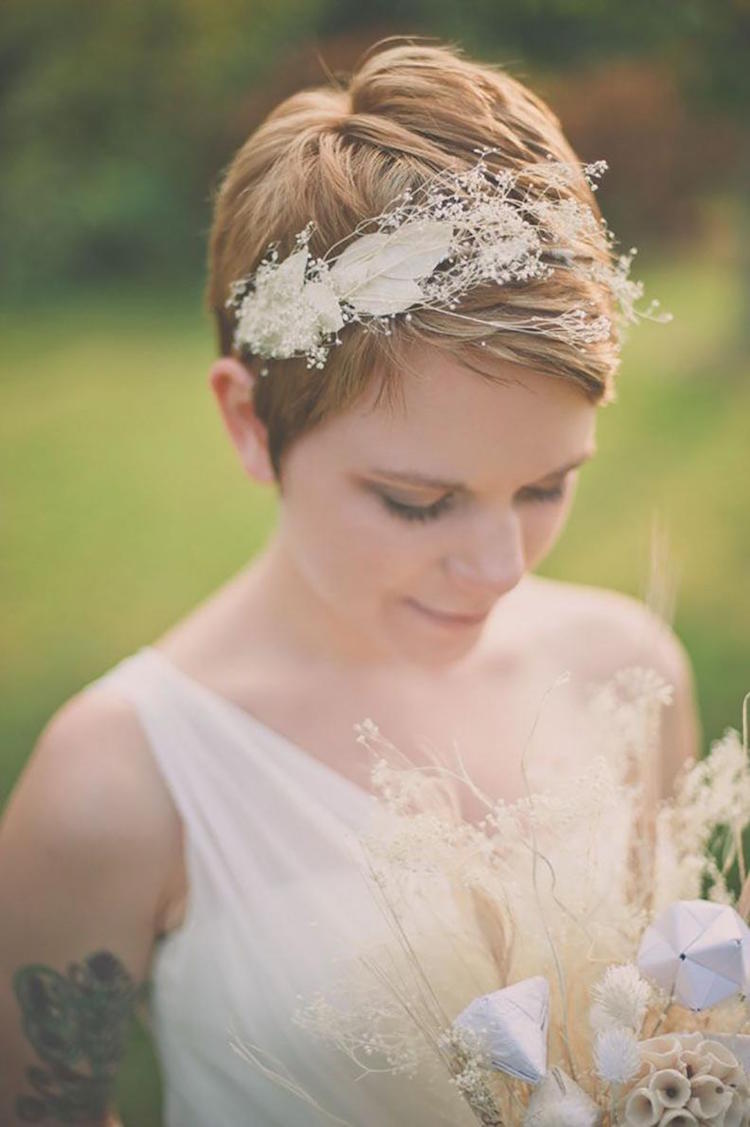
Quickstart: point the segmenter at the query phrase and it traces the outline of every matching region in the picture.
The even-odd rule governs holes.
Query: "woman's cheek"
[[[409,527],[404,530],[398,520],[386,512],[385,508],[376,499],[367,499],[340,507],[328,541],[332,566],[337,570],[345,572],[347,585],[362,588],[375,588],[387,586],[390,577],[399,575],[414,565],[416,538],[409,538]],[[333,549],[333,539],[337,545]]]
[[[288,502],[286,512],[287,530],[300,571],[305,575],[309,584],[327,601],[337,603],[359,599],[364,588],[371,584],[381,564],[380,555],[382,548],[375,533],[376,522],[373,514],[367,512],[365,506],[329,492],[325,497],[314,495],[306,505],[298,500],[293,512]]]
[[[541,512],[536,512],[527,519],[524,538],[527,570],[531,570],[540,563],[548,555],[563,532],[571,510],[573,498],[572,494],[556,505],[548,505],[540,504]]]

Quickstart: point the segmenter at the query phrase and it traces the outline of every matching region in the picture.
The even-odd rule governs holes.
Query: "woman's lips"
[[[489,611],[474,615],[460,614],[451,614],[426,607],[415,600],[408,598],[406,602],[426,617],[434,622],[450,626],[462,626],[477,625],[485,620]]]

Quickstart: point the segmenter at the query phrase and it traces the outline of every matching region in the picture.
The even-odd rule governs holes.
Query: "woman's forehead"
[[[579,400],[585,405],[591,403],[580,386],[572,380],[554,376],[493,357],[484,367],[484,374],[462,362],[459,358],[433,348],[427,347],[406,354],[404,365],[390,377],[398,383],[398,393],[392,398],[379,395],[380,381],[375,377],[355,407],[355,411],[364,415],[371,413],[408,420],[410,416],[441,418],[447,411],[460,409],[464,417],[474,414],[482,418],[488,413],[495,417],[507,417],[517,414],[532,414],[540,408],[548,410]]]
[[[465,366],[441,359],[428,371],[405,374],[400,401],[394,404],[370,389],[346,411],[334,415],[296,439],[288,453],[289,470],[304,479],[332,484],[342,475],[353,480],[381,481],[432,494],[450,490],[490,494],[544,482],[554,474],[594,455],[597,408],[575,383],[514,366],[513,382],[492,383]],[[405,475],[422,476],[422,482],[406,482]]]
[[[543,476],[592,452],[597,410],[577,385],[513,365],[511,380],[495,384],[449,357],[440,357],[429,370],[404,373],[401,401],[396,405],[363,401],[343,420],[343,438],[357,449],[359,463],[366,454],[374,467],[434,473],[440,465],[457,476],[459,465],[476,472],[484,464],[492,465],[494,473],[503,462],[528,464]]]

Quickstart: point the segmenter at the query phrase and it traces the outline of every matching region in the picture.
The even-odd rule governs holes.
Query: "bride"
[[[207,297],[218,327],[220,354],[210,370],[210,388],[245,475],[279,490],[278,523],[260,553],[179,623],[86,686],[49,718],[6,811],[0,838],[0,1056],[3,1064],[0,1122],[114,1122],[111,1094],[128,1017],[149,985],[148,1014],[165,1084],[165,1121],[172,1127],[289,1127],[319,1121],[313,1110],[239,1061],[228,1044],[233,1026],[295,1068],[324,1105],[361,1126],[439,1121],[407,1091],[355,1083],[345,1063],[292,1030],[287,1017],[294,998],[321,979],[342,938],[370,925],[349,875],[347,844],[371,808],[369,765],[353,731],[366,716],[414,761],[425,763],[426,749],[460,746],[466,769],[486,794],[511,800],[523,793],[520,754],[545,692],[563,670],[571,680],[547,696],[535,735],[535,786],[552,786],[591,755],[576,727],[585,688],[627,666],[650,665],[675,687],[653,769],[656,792],[666,795],[681,761],[699,751],[699,734],[689,661],[675,634],[639,601],[611,591],[541,578],[534,573],[564,529],[582,467],[595,455],[597,408],[611,399],[621,336],[616,307],[631,296],[602,231],[591,185],[547,105],[500,69],[469,60],[455,47],[379,43],[343,86],[304,90],[280,104],[234,155],[215,202]],[[436,201],[448,183],[464,255],[450,271]],[[373,218],[382,220],[348,260],[335,256]],[[407,259],[377,259],[389,230],[398,234]],[[482,813],[463,791],[456,798],[470,821]],[[396,228],[383,222],[396,199],[402,208]],[[547,169],[576,170],[547,187]],[[419,189],[438,187],[420,212]],[[408,259],[410,230],[417,231],[416,259]]]

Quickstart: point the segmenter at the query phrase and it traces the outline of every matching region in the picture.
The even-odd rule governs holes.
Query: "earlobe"
[[[239,455],[246,472],[257,481],[265,483],[275,480],[268,449],[268,437],[266,425],[256,416],[253,404],[253,391],[258,374],[252,367],[231,356],[224,356],[214,361],[209,372],[209,384],[216,400],[226,429]]]

